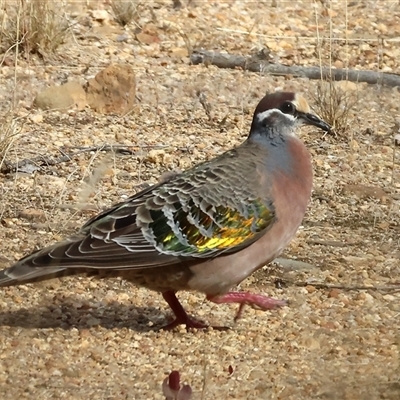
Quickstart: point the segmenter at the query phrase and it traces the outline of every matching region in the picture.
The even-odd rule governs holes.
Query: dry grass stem
[[[319,116],[332,126],[331,134],[342,136],[345,133],[349,126],[353,110],[358,102],[358,92],[353,88],[349,88],[347,80],[339,83],[334,81],[331,76],[327,81],[323,81],[322,75],[323,59],[324,54],[328,53],[329,61],[329,67],[332,71],[333,61],[333,42],[335,41],[334,34],[333,20],[329,17],[329,38],[321,38],[320,35],[319,15],[315,7],[315,15],[317,47],[316,49],[321,70],[321,80],[317,85],[316,95],[314,97],[315,109]],[[349,55],[348,52],[348,43],[347,30],[346,28],[345,46],[346,67],[348,64]],[[333,15],[332,2],[328,4],[322,3],[329,15]],[[348,22],[347,5],[346,1],[345,22],[347,28]]]
[[[3,121],[0,122],[0,171],[6,158],[7,154],[20,133],[21,133],[22,125],[20,124],[18,119],[11,117],[5,117]]]
[[[332,126],[332,133],[340,136],[344,135],[350,124],[353,110],[354,110],[359,100],[357,91],[351,90],[347,90],[338,85],[335,81],[329,80],[326,82],[321,80],[318,84],[316,94],[314,98],[315,110],[320,117]]]
[[[10,48],[15,47],[27,53],[31,53],[38,54],[44,57],[56,52],[60,45],[64,43],[69,29],[69,24],[66,16],[61,11],[60,2],[53,0],[20,0],[15,2],[10,2],[4,1],[2,8],[0,38],[1,46],[0,50],[5,51]]]
[[[122,26],[129,24],[129,23],[138,19],[138,10],[140,2],[136,0],[125,1],[127,0],[114,0],[110,2],[116,21]]]

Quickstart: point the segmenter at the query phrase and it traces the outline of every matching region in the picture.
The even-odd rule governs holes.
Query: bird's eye
[[[295,106],[290,102],[285,102],[280,108],[280,109],[283,113],[288,114],[294,115],[294,114],[296,110]]]

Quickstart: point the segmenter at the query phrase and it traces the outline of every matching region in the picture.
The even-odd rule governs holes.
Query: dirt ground
[[[275,266],[262,269],[242,283],[241,288],[290,300],[289,306],[270,313],[246,308],[242,319],[233,324],[236,306],[209,304],[200,293],[178,293],[179,298],[190,313],[215,325],[231,326],[229,331],[157,331],[170,318],[170,311],[160,295],[118,280],[98,281],[79,277],[0,289],[0,399],[163,399],[161,383],[171,370],[179,370],[183,381],[191,385],[194,399],[400,399],[400,293],[389,288],[400,282],[400,147],[395,147],[393,127],[399,115],[399,89],[356,83],[345,90],[360,99],[350,114],[349,126],[341,136],[324,135],[315,129],[302,131],[301,136],[312,153],[315,175],[313,197],[301,229],[282,257],[306,262],[303,266]],[[7,266],[29,252],[75,232],[90,216],[136,192],[142,183],[154,183],[164,171],[187,168],[241,143],[248,133],[253,110],[265,92],[286,89],[302,92],[314,106],[318,82],[289,76],[279,77],[189,63],[188,51],[196,47],[245,55],[267,47],[272,61],[292,65],[315,66],[321,65],[400,73],[400,45],[393,39],[400,36],[400,3],[392,1],[319,2],[278,0],[250,2],[183,1],[181,9],[174,9],[171,1],[143,3],[136,21],[123,28],[113,20],[97,22],[92,10],[110,6],[96,2],[71,2],[66,7],[74,33],[57,54],[43,61],[34,55],[19,58],[16,71],[14,63],[4,63],[0,70],[0,115],[9,117],[12,101],[17,105],[11,113],[23,131],[5,156],[11,162],[40,155],[58,157],[61,149],[118,144],[135,151],[129,155],[98,151],[79,154],[72,161],[38,169],[35,173],[0,174],[0,269]],[[137,105],[129,116],[100,115],[90,110],[44,111],[31,107],[36,93],[48,86],[74,80],[83,82],[111,63],[129,63],[137,77]],[[201,92],[210,106],[209,116],[199,100]]]

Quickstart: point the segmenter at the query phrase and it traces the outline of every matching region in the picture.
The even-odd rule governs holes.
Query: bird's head
[[[272,137],[279,135],[294,135],[297,127],[303,125],[313,125],[325,131],[329,131],[331,127],[317,116],[310,112],[310,108],[304,97],[296,93],[290,92],[276,92],[271,94],[267,94],[259,103],[256,108],[254,114],[249,137],[263,135],[264,131]]]

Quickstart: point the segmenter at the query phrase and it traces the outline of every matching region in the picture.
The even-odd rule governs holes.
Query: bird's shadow
[[[163,311],[153,307],[139,307],[132,305],[128,305],[117,302],[110,302],[105,305],[95,306],[79,301],[72,297],[67,297],[60,300],[55,300],[44,301],[41,306],[34,306],[30,308],[22,308],[18,310],[8,311],[0,311],[0,326],[18,327],[31,329],[60,328],[66,330],[74,328],[81,329],[87,329],[97,325],[107,329],[120,328],[128,328],[140,332],[156,331],[168,323],[169,311]]]

